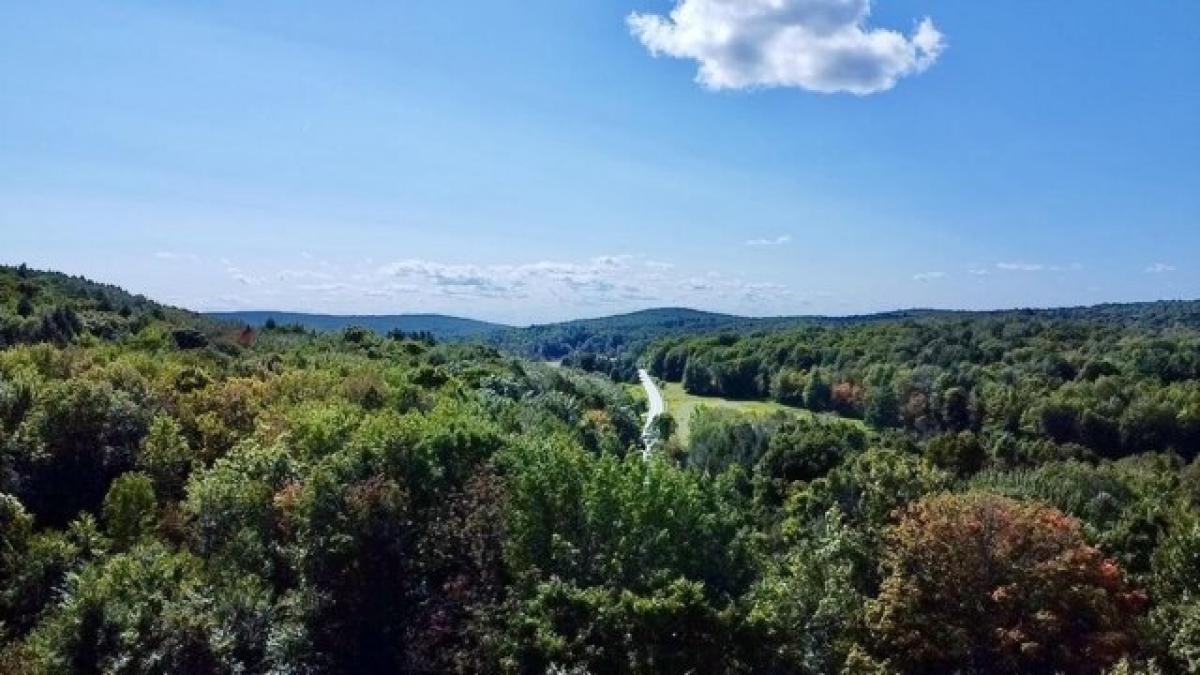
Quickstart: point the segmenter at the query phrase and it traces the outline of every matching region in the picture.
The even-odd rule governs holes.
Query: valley
[[[765,666],[787,673],[798,662],[889,661],[917,673],[929,663],[889,645],[927,623],[994,630],[1056,610],[1074,622],[1048,624],[1028,639],[1071,647],[1046,661],[1087,672],[1114,662],[1112,654],[1085,650],[1097,638],[1175,663],[1193,570],[1171,563],[1196,548],[1200,437],[1200,303],[1184,302],[987,313],[907,312],[852,318],[735,319],[669,310],[546,327],[435,338],[432,328],[381,320],[313,330],[278,319],[251,325],[165,306],[116,287],[23,267],[0,267],[0,663],[6,672],[60,672],[79,660],[196,672],[263,672],[337,662],[358,673],[386,664],[394,671],[497,672],[569,663],[593,671],[745,672]],[[1002,615],[976,610],[979,590],[997,585],[1027,590]],[[979,518],[1003,523],[987,553],[998,567],[971,564]],[[924,648],[978,648],[961,633],[919,633]],[[993,644],[990,653],[1030,664],[1043,662],[1026,649]],[[923,592],[955,598],[950,604],[912,605]],[[548,351],[563,353],[562,361],[529,360]]]

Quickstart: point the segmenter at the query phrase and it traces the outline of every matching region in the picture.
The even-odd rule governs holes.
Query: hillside
[[[190,339],[184,332],[193,332],[206,340],[210,338],[236,340],[236,326],[189,311],[160,304],[140,295],[135,295],[115,286],[57,272],[36,270],[23,266],[0,266],[0,347],[23,343],[49,342],[61,344],[88,338],[113,340],[131,337],[155,326],[162,331],[178,331],[182,340]]]
[[[1200,328],[1200,301],[1162,301],[1124,304],[1113,303],[1086,307],[976,311],[930,309],[910,309],[860,315],[834,316],[807,315],[770,317],[749,317],[715,313],[683,308],[652,309],[600,318],[586,319],[504,330],[485,336],[487,343],[531,359],[562,360],[565,364],[608,375],[616,380],[633,382],[638,361],[654,343],[675,338],[709,334],[747,335],[805,328],[833,328],[863,325],[923,322],[1021,319],[1025,320],[1086,322],[1143,329]]]
[[[505,325],[439,314],[360,315],[337,315],[266,311],[209,312],[208,316],[261,328],[269,319],[280,325],[299,325],[309,330],[322,331],[339,331],[351,326],[361,326],[384,336],[394,330],[410,333],[428,333],[439,339],[452,340],[488,335],[511,328]]]
[[[356,331],[314,334],[285,330],[265,331],[241,345],[179,344],[172,335],[204,336],[200,328],[228,329],[230,325],[160,305],[110,286],[54,273],[0,268],[0,320],[16,322],[15,340],[0,343],[0,673],[496,672],[499,655],[480,646],[502,636],[501,613],[524,614],[509,602],[532,605],[537,599],[511,582],[519,576],[540,583],[539,557],[501,562],[505,550],[537,551],[531,543],[545,526],[556,529],[559,512],[516,505],[541,503],[534,481],[550,462],[572,463],[568,480],[593,482],[640,441],[635,403],[620,388],[597,378],[521,362],[479,345],[438,345]],[[555,439],[535,446],[526,439]]]
[[[747,320],[672,308],[542,328],[602,336],[674,334],[648,349],[652,368],[671,383],[662,443],[648,459],[640,452],[640,406],[627,390],[601,378],[516,358],[488,346],[343,331],[247,331],[80,278],[8,267],[0,270],[0,316],[17,339],[0,344],[0,673],[714,672],[851,672],[839,663],[873,666],[856,672],[967,672],[968,654],[1013,667],[979,673],[1191,672],[1200,606],[1193,598],[1200,531],[1200,339],[1189,303],[992,314],[910,312],[884,318]],[[1109,670],[1124,659],[1156,659],[1154,670]],[[1020,629],[1019,645],[992,639]],[[722,394],[739,399],[716,402],[690,394]],[[668,415],[689,414],[677,428]]]
[[[565,364],[607,374],[614,379],[631,382],[635,380],[637,357],[654,341],[669,337],[721,331],[745,332],[774,327],[793,326],[810,320],[797,317],[753,318],[682,308],[657,308],[600,318],[584,319],[512,329],[488,336],[488,344],[532,359],[545,360],[562,360]]]
[[[210,317],[261,328],[269,319],[280,325],[299,325],[315,331],[339,331],[353,324],[383,335],[395,329],[408,333],[426,332],[441,340],[482,342],[517,355],[536,360],[559,361],[589,371],[603,373],[619,381],[634,382],[637,362],[653,343],[672,338],[708,334],[746,335],[807,327],[834,327],[914,321],[1033,319],[1044,321],[1077,321],[1151,329],[1175,327],[1200,327],[1200,301],[1164,301],[1143,303],[1114,303],[1085,307],[975,311],[932,309],[910,309],[860,315],[834,316],[807,315],[770,317],[749,317],[674,307],[649,309],[617,315],[519,327],[435,314],[367,315],[331,315],[267,311],[211,312]]]
[[[652,375],[678,383],[690,394],[749,400],[771,399],[791,406],[867,420],[879,428],[902,428],[922,436],[973,427],[993,427],[1013,434],[1034,433],[1104,456],[1123,456],[1150,449],[1173,449],[1189,459],[1200,452],[1200,409],[1193,385],[1200,380],[1200,329],[1195,326],[1197,302],[1167,302],[1085,308],[977,313],[912,313],[900,320],[874,320],[834,327],[815,325],[737,335],[726,333],[666,338],[655,343],[643,357]]]

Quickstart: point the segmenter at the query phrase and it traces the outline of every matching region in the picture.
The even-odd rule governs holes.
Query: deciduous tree
[[[1077,673],[1097,672],[1119,660],[1135,646],[1133,620],[1145,605],[1146,595],[1129,587],[1119,566],[1085,542],[1079,522],[1052,508],[982,493],[929,497],[908,507],[890,537],[884,560],[887,574],[878,597],[867,605],[867,622],[877,651],[904,672]]]

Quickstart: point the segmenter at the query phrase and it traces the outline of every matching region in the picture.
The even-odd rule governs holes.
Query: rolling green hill
[[[870,324],[901,323],[911,321],[1028,319],[1046,321],[1078,321],[1139,328],[1200,327],[1200,301],[1163,301],[1144,303],[1107,304],[1088,307],[970,311],[930,309],[906,309],[865,315],[750,317],[708,312],[684,308],[657,308],[606,317],[568,321],[499,331],[484,336],[493,346],[533,359],[560,361],[567,365],[607,374],[617,380],[634,382],[637,362],[652,344],[661,340],[705,334],[725,334],[736,336],[773,333],[783,330],[810,327],[834,328]]]
[[[906,309],[866,315],[749,317],[676,307],[656,308],[609,316],[519,327],[435,314],[365,315],[351,316],[262,311],[230,312],[209,314],[219,319],[261,327],[269,318],[281,325],[297,324],[316,331],[338,331],[355,324],[382,334],[395,330],[411,333],[426,332],[443,341],[481,341],[498,348],[530,359],[562,362],[567,365],[606,374],[617,380],[634,382],[637,362],[652,344],[660,340],[706,334],[751,335],[807,327],[833,328],[858,325],[920,321],[995,319],[1029,319],[1047,321],[1078,321],[1143,328],[1200,327],[1200,301],[1164,301],[1145,303],[1108,304],[1085,307],[975,311],[928,309]]]
[[[353,315],[334,315],[265,311],[212,312],[208,315],[224,320],[260,327],[272,318],[278,325],[299,325],[311,330],[322,331],[338,331],[350,326],[360,326],[382,334],[395,330],[411,333],[429,333],[441,340],[454,340],[492,334],[510,328],[504,325],[439,314]]]
[[[618,380],[633,381],[637,358],[654,341],[670,337],[716,332],[745,332],[776,327],[793,326],[811,320],[803,317],[754,318],[682,308],[656,308],[612,316],[539,325],[499,332],[488,337],[489,343],[499,348],[533,359],[562,360],[565,364],[605,373]]]
[[[57,272],[36,270],[23,266],[0,266],[0,347],[17,344],[46,342],[62,344],[90,338],[113,340],[131,337],[153,327],[164,333],[170,332],[191,343],[207,342],[213,338],[236,340],[237,326],[193,312],[160,304],[140,295],[135,295],[115,286]]]

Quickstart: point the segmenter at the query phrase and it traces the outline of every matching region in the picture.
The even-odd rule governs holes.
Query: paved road
[[[665,411],[665,404],[659,389],[649,374],[645,369],[639,369],[638,374],[642,385],[646,392],[649,405],[647,417],[642,436],[644,448],[643,452],[644,456],[649,457],[655,439],[651,435],[651,428],[655,419]]]

